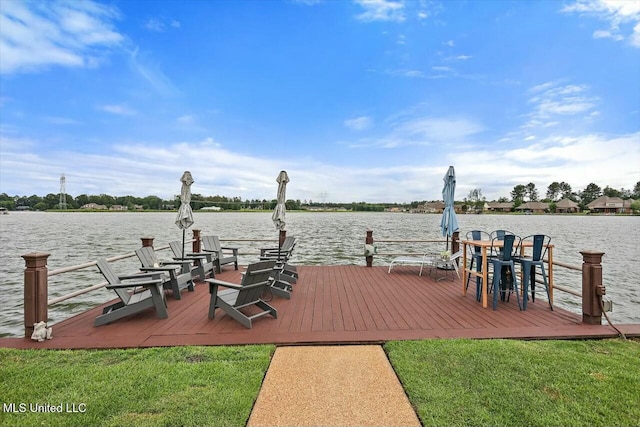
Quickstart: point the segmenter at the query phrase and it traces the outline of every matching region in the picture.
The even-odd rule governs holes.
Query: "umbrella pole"
[[[181,260],[184,260],[185,250],[184,251],[185,239],[185,229],[183,229],[182,244],[182,255]]]

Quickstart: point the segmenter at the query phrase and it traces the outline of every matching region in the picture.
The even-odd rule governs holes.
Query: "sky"
[[[305,201],[350,202],[405,202],[442,199],[443,176],[451,164],[457,173],[456,201],[478,188],[489,201],[508,196],[515,185],[533,183],[543,197],[550,183],[565,181],[577,192],[593,182],[603,187],[632,189],[640,179],[640,1],[571,0],[563,1],[276,0],[40,1],[0,0],[0,193],[23,196],[59,193],[61,174],[65,175],[67,195],[96,194],[172,197],[180,193],[180,178],[185,170],[192,171],[194,194],[274,200],[279,170],[288,171],[287,198]]]

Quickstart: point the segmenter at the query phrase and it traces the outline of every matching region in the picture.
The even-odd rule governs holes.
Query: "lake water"
[[[23,332],[23,281],[24,261],[20,255],[36,251],[52,253],[48,261],[49,271],[94,260],[132,252],[141,245],[141,237],[153,236],[157,247],[182,238],[182,232],[174,225],[175,213],[60,213],[12,212],[8,215],[0,215],[0,285],[3,291],[0,303],[0,336],[21,336]],[[508,229],[522,236],[537,233],[549,234],[554,244],[554,260],[578,265],[582,264],[581,250],[598,250],[606,253],[603,259],[603,274],[608,298],[614,302],[614,310],[609,316],[614,323],[640,323],[640,217],[617,216],[503,215],[458,215],[461,236],[471,229]],[[364,265],[363,247],[367,228],[373,230],[375,240],[431,240],[442,239],[439,229],[440,215],[385,213],[323,213],[289,212],[287,216],[287,233],[298,238],[293,261],[297,264],[347,264]],[[272,239],[274,242],[225,242],[229,246],[239,246],[241,254],[240,264],[256,261],[258,248],[275,244],[277,233],[271,221],[271,213],[204,213],[196,212],[194,228],[202,230],[202,235],[218,235],[223,239]],[[81,271],[53,276],[49,279],[49,298],[60,296],[103,281],[95,267]],[[113,292],[102,289],[49,307],[49,315],[53,323],[113,299]],[[437,251],[444,250],[444,243],[427,244],[409,243],[400,244],[378,243],[379,252],[393,253]],[[554,271],[556,284],[581,290],[581,273],[557,267]],[[581,300],[562,292],[555,292],[556,305],[581,314]],[[137,257],[116,262],[116,271],[124,273],[135,271],[139,265]],[[388,265],[390,257],[376,256],[373,265]],[[169,259],[170,252],[161,252],[161,259]]]

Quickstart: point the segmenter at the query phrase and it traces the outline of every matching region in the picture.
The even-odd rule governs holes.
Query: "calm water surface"
[[[174,225],[175,213],[60,213],[12,212],[8,215],[0,215],[0,285],[3,290],[0,306],[0,336],[19,336],[23,334],[23,281],[24,261],[20,256],[33,251],[50,252],[49,269],[53,270],[93,260],[132,252],[141,245],[140,237],[153,236],[157,247],[182,238],[181,231]],[[640,217],[613,216],[459,215],[458,219],[462,236],[471,229],[495,230],[500,228],[510,230],[521,236],[537,233],[552,235],[555,260],[581,266],[581,250],[599,250],[607,253],[603,259],[604,279],[608,298],[614,302],[614,312],[609,314],[614,323],[640,323]],[[298,264],[347,264],[364,265],[363,247],[366,230],[372,228],[376,240],[433,240],[442,238],[439,229],[440,215],[380,213],[313,213],[291,212],[287,214],[287,233],[299,238],[293,261]],[[262,242],[229,242],[225,244],[240,247],[240,264],[246,264],[255,260],[258,248],[274,244],[278,234],[271,221],[271,213],[196,213],[194,228],[201,229],[203,235],[215,234],[224,239],[273,239],[274,243]],[[62,295],[104,281],[95,267],[77,272],[49,277],[49,298]],[[49,314],[53,323],[113,299],[113,292],[102,289],[49,307]],[[379,252],[420,252],[444,250],[444,243],[430,244],[405,243],[399,244],[378,243]],[[555,283],[577,290],[581,289],[581,273],[555,267]],[[556,292],[556,305],[580,314],[580,299],[561,292]],[[139,265],[137,257],[115,263],[116,271],[124,273],[135,271]],[[373,265],[387,265],[390,258],[378,255]],[[170,252],[160,252],[162,260],[169,258]]]

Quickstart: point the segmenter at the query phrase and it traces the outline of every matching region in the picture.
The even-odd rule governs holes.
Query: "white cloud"
[[[585,85],[563,85],[558,81],[544,83],[536,86],[530,89],[529,93],[533,95],[528,102],[533,105],[533,111],[528,115],[529,121],[522,126],[526,128],[555,126],[558,123],[557,118],[560,116],[569,117],[567,116],[586,117],[593,114],[599,98],[588,95],[589,87]]]
[[[174,28],[180,28],[181,26],[180,22],[176,20],[171,20],[167,21],[166,19],[162,18],[152,17],[145,22],[143,26],[147,30],[155,32],[165,32],[169,27]]]
[[[458,178],[457,199],[462,199],[472,188],[481,188],[489,200],[503,196],[507,197],[515,185],[533,182],[540,191],[554,181],[567,181],[576,191],[593,182],[618,188],[631,188],[640,178],[640,132],[623,135],[590,134],[575,136],[560,135],[527,142],[518,147],[514,146],[515,141],[481,149],[463,145],[454,146],[442,160],[427,159],[419,165],[405,164],[358,166],[345,166],[283,155],[269,158],[232,151],[211,138],[195,141],[182,141],[162,146],[155,142],[122,141],[102,153],[96,152],[42,151],[38,141],[3,136],[0,140],[0,191],[12,195],[48,194],[57,192],[60,170],[66,173],[68,193],[74,196],[85,193],[141,196],[156,195],[168,199],[179,193],[179,178],[184,170],[190,170],[196,182],[191,191],[205,195],[221,195],[253,199],[272,199],[276,190],[275,178],[280,170],[287,170],[291,180],[287,190],[288,197],[295,199],[317,199],[320,193],[326,191],[330,201],[345,202],[359,201],[380,202],[438,199],[441,190],[440,183],[448,165],[454,164]],[[455,136],[470,136],[477,132],[478,125],[469,120],[431,119],[427,120],[400,120],[397,125],[410,133],[420,134],[429,129],[438,132],[441,138]],[[487,173],[487,165],[500,165],[491,169],[491,173]],[[468,130],[462,132],[454,130],[462,126]],[[72,171],[68,168],[71,158],[74,166]]]
[[[43,118],[46,122],[57,125],[76,125],[80,123],[76,120],[64,117],[51,116],[47,116]]]
[[[402,22],[405,20],[404,9],[404,2],[388,0],[356,0],[357,4],[362,7],[365,11],[357,16],[357,19],[366,22],[381,21]]]
[[[129,60],[130,66],[138,75],[159,93],[167,96],[176,94],[178,91],[168,77],[164,73],[159,65],[153,62],[149,55],[136,48],[130,53]]]
[[[163,32],[167,29],[166,28],[165,24],[157,18],[151,18],[144,24],[144,28],[151,31],[158,32]]]
[[[124,41],[124,37],[115,30],[113,23],[119,16],[117,9],[90,1],[76,2],[35,2],[3,1],[0,10],[0,49],[2,56],[0,63],[0,73],[6,74],[22,72],[36,72],[50,66],[81,67],[93,67],[100,63],[100,57],[108,53],[109,49],[119,45]]]
[[[490,192],[484,191],[488,199],[496,199],[502,196],[507,197],[515,185],[533,182],[541,193],[553,181],[566,181],[576,190],[581,190],[592,182],[608,185],[614,188],[632,188],[634,184],[640,180],[640,171],[637,166],[640,162],[640,132],[622,135],[606,135],[590,134],[570,137],[561,135],[546,138],[518,148],[498,150],[471,150],[456,154],[455,163],[461,195],[476,187],[491,188]],[[486,164],[499,164],[500,168],[493,168],[490,176],[486,172]]]
[[[98,110],[106,112],[111,114],[125,116],[129,116],[137,114],[138,112],[124,105],[108,104],[106,105],[100,105],[96,107]]]
[[[344,126],[352,130],[360,131],[365,130],[369,128],[373,125],[373,121],[371,117],[365,116],[362,116],[346,120],[345,119]]]
[[[378,135],[359,140],[348,144],[349,148],[361,148],[378,147],[390,149],[409,146],[431,146],[436,145],[440,146],[444,144],[449,148],[457,144],[465,143],[470,137],[484,131],[484,127],[476,121],[461,117],[433,117],[410,113],[400,113],[390,118],[385,121],[386,128],[381,131]]]
[[[599,19],[608,22],[609,26],[607,29],[602,29],[596,30],[593,34],[593,38],[611,38],[618,41],[628,38],[631,45],[636,47],[640,47],[640,1],[636,0],[578,0],[573,3],[563,6],[560,12],[567,13],[578,13],[582,15],[594,16]],[[630,34],[628,29],[632,26]]]
[[[189,115],[184,115],[177,118],[177,122],[181,124],[190,125],[195,123],[195,120],[193,116]]]

